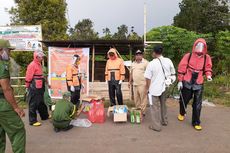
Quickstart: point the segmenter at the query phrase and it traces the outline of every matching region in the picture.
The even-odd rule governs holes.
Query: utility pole
[[[147,41],[146,35],[147,33],[147,9],[146,5],[147,7],[146,2],[144,2],[144,53],[146,51],[146,47],[150,44],[161,44],[164,42],[160,41]]]

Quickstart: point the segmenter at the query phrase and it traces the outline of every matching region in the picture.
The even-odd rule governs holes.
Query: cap
[[[137,55],[138,54],[142,54],[144,53],[140,50],[138,50],[134,53]]]
[[[0,39],[0,48],[7,48],[12,50],[16,48],[15,47],[11,46],[9,40]]]

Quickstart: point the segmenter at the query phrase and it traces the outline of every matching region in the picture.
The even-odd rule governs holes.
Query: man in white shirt
[[[132,86],[133,84],[134,97],[135,107],[139,109],[141,109],[142,115],[145,116],[145,114],[147,103],[147,96],[145,91],[146,81],[144,75],[144,73],[148,64],[148,62],[147,60],[143,58],[143,52],[139,50],[137,50],[135,54],[135,60],[132,64],[131,66],[131,70],[129,82],[129,88],[131,84]]]
[[[171,60],[162,56],[163,48],[162,46],[156,46],[153,51],[153,55],[154,59],[149,63],[146,69],[144,76],[146,79],[146,92],[150,92],[149,93],[152,97],[152,103],[150,103],[151,114],[152,120],[152,124],[149,128],[156,131],[160,132],[162,128],[162,125],[166,127],[168,123],[167,118],[166,95],[166,88],[170,85],[176,80],[175,73],[175,69]]]

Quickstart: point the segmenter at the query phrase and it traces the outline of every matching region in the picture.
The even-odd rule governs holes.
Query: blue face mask
[[[2,60],[7,61],[9,60],[9,56],[6,50],[3,50],[3,52],[1,56],[2,56]]]

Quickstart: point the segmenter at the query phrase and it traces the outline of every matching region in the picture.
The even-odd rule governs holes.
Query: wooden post
[[[133,89],[132,84],[129,89],[129,94],[130,92],[129,96],[130,94],[129,98],[130,102],[132,99],[133,94],[131,93],[133,93],[132,90]],[[130,44],[129,46],[129,58],[132,63],[132,48]],[[131,66],[129,70],[129,75],[131,75]]]
[[[92,52],[92,94],[93,92],[93,88],[94,84],[93,86],[94,82],[94,78],[95,66],[95,45],[93,45]]]

